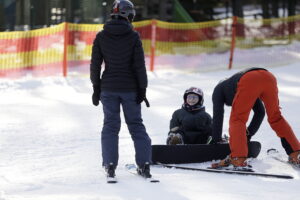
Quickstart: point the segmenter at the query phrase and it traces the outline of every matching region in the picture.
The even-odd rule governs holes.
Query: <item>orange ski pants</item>
[[[233,101],[229,124],[230,141],[229,141],[231,152],[231,157],[247,157],[248,153],[248,149],[246,133],[246,124],[248,120],[250,112],[256,100],[260,98],[264,103],[269,123],[272,129],[276,132],[277,136],[281,138],[285,138],[286,140],[294,151],[300,150],[300,144],[293,131],[288,123],[281,114],[279,104],[277,83],[276,79],[273,74],[265,70],[255,70],[249,72],[242,76],[238,83],[236,93]]]

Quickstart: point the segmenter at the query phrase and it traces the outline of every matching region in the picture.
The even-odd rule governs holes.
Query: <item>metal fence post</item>
[[[231,69],[232,67],[233,58],[235,46],[236,34],[237,21],[238,17],[237,16],[233,16],[232,31],[232,39],[231,41],[230,56],[228,69]]]
[[[154,64],[155,56],[156,40],[156,24],[157,24],[156,20],[152,20],[151,23],[151,45],[150,49],[151,47],[150,58],[150,71],[153,72],[154,70]]]
[[[63,76],[65,77],[67,76],[68,60],[68,49],[69,37],[69,33],[68,22],[65,22],[64,31],[64,45],[63,60]]]

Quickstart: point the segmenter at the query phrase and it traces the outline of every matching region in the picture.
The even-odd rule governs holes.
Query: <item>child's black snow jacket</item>
[[[179,134],[180,132],[183,136],[184,142],[186,144],[203,144],[207,142],[207,138],[211,135],[212,129],[212,119],[210,115],[205,111],[205,107],[202,107],[201,109],[193,111],[187,111],[184,107],[182,108],[177,110],[173,113],[172,118],[170,122],[170,130],[174,128],[175,127],[179,127]]]
[[[100,86],[102,91],[114,91],[123,92],[137,91],[138,88],[147,88],[147,77],[145,65],[144,54],[141,41],[138,33],[134,31],[131,24],[127,21],[123,19],[113,19],[104,24],[104,30],[98,33],[94,41],[92,49],[92,55],[90,69],[90,77],[93,85]],[[105,69],[101,78],[101,65],[104,60],[105,65]]]

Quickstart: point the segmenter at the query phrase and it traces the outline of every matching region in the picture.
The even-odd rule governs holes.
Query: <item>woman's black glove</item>
[[[139,90],[138,88],[136,100],[137,104],[141,104],[144,100],[145,102],[147,107],[150,107],[150,105],[146,97],[146,88],[140,88]]]
[[[100,85],[93,85],[93,92],[94,90],[92,97],[92,99],[93,105],[98,106],[99,104],[100,99],[101,89]]]

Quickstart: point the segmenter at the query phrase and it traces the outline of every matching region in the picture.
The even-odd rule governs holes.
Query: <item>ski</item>
[[[272,158],[280,162],[288,165],[292,167],[297,170],[300,170],[300,165],[296,165],[292,164],[285,160],[281,157],[278,150],[274,148],[269,149],[267,151],[267,155],[268,155]]]
[[[279,155],[279,151],[276,149],[272,148],[267,150],[267,155],[272,156],[270,157],[278,161],[283,163],[288,164],[286,161],[281,158],[279,158],[278,153]]]
[[[288,175],[275,174],[265,173],[260,173],[253,171],[241,171],[226,169],[221,169],[203,168],[198,168],[186,167],[175,165],[158,163],[158,165],[168,168],[182,169],[185,170],[201,171],[205,172],[218,173],[230,174],[245,175],[255,176],[266,177],[277,178],[288,179],[292,179],[295,177]]]
[[[155,179],[151,177],[152,178],[146,178],[137,173],[137,166],[134,164],[126,164],[125,166],[126,170],[132,174],[133,174],[145,179],[145,180],[149,182],[154,183],[161,182],[157,179]]]
[[[116,178],[117,177],[107,177],[106,179],[108,184],[113,184],[118,182]]]

